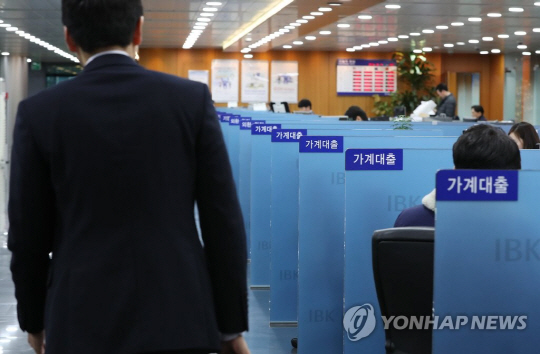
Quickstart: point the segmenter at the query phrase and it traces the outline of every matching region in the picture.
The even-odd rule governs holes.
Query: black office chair
[[[404,227],[378,230],[373,234],[372,243],[372,253],[374,276],[381,314],[386,317],[395,316],[426,316],[425,319],[433,314],[433,273],[434,251],[434,228],[422,227]],[[427,329],[413,329],[397,330],[391,326],[385,332],[387,354],[431,354],[432,340],[431,328]]]
[[[406,107],[403,105],[398,106],[394,107],[394,117],[398,117],[404,115],[402,116],[406,115]]]

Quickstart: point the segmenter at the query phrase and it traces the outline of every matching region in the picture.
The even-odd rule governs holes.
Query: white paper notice
[[[271,88],[271,102],[279,102],[298,103],[298,61],[272,61],[271,66],[272,83]]]
[[[209,71],[207,70],[189,70],[188,73],[188,79],[194,81],[209,85]]]
[[[215,102],[219,103],[238,102],[239,76],[239,64],[238,60],[226,60],[216,59],[212,61],[212,97]]]
[[[242,81],[241,100],[246,103],[261,102],[268,102],[268,61],[260,60],[242,60]]]

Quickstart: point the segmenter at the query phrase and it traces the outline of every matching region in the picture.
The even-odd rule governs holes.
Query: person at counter
[[[520,122],[513,125],[510,129],[508,134],[511,139],[515,141],[519,148],[520,149],[539,149],[540,139],[538,134],[534,126],[529,123],[525,122]]]
[[[456,108],[456,100],[452,93],[449,92],[446,84],[442,83],[436,86],[436,92],[438,96],[439,96],[441,100],[436,108],[436,112],[438,116],[445,115],[448,117],[454,117]]]
[[[476,119],[478,121],[487,121],[486,117],[484,115],[484,110],[482,106],[480,105],[473,105],[471,108],[471,113],[472,117]]]
[[[363,110],[358,106],[350,106],[344,114],[352,121],[367,121],[368,119],[367,115],[364,110]]]

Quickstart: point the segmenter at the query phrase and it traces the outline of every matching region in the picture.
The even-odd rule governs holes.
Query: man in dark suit
[[[439,96],[441,100],[436,108],[436,112],[438,116],[443,114],[447,117],[455,117],[456,105],[457,103],[455,98],[452,93],[448,91],[448,88],[446,84],[440,83],[442,84],[437,85],[436,90],[437,95]]]
[[[62,0],[62,13],[68,47],[77,53],[85,69],[78,77],[21,102],[18,112],[12,153],[9,212],[10,226],[8,245],[12,253],[11,267],[16,290],[18,316],[21,328],[29,333],[29,343],[39,354],[45,341],[48,354],[192,353],[250,353],[241,333],[247,329],[246,245],[242,219],[224,143],[208,89],[205,85],[143,69],[132,59],[142,37],[142,6],[140,0]],[[195,201],[199,211],[204,247],[199,240],[194,215]]]

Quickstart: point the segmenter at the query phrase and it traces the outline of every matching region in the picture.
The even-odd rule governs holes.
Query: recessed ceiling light
[[[315,19],[315,16],[314,16],[306,15],[308,16],[303,16],[303,20],[304,19],[310,20]]]
[[[198,18],[197,21],[200,22],[209,22],[212,20],[208,18],[204,18],[204,17],[202,18]]]
[[[536,50],[535,52],[536,54],[540,54],[540,50]],[[539,4],[539,6],[540,6],[540,5]]]
[[[533,32],[537,32],[536,33],[540,32],[540,28],[533,28]]]
[[[480,54],[483,55],[489,54],[489,52],[487,51],[480,51]]]
[[[329,31],[320,31],[319,33],[322,35],[329,35],[333,32]]]
[[[310,14],[314,16],[321,16],[325,13],[319,12],[311,12]]]
[[[293,47],[290,45],[283,45],[283,48],[286,49],[290,49]]]
[[[200,14],[200,16],[205,17],[212,17],[216,15],[213,13],[208,12],[204,12]]]
[[[407,35],[398,35],[398,38],[402,39],[406,39],[410,37]]]
[[[483,37],[482,40],[485,41],[493,41],[494,40],[493,37]]]
[[[479,40],[472,39],[468,41],[468,42],[472,44],[476,44],[479,43]]]
[[[466,42],[457,42],[456,44],[461,46],[466,44],[464,43]]]
[[[499,13],[488,13],[487,16],[490,17],[500,17],[503,16]]]
[[[431,52],[432,50],[432,48],[430,47],[425,47],[421,49],[425,52]]]
[[[350,26],[350,24],[345,24],[341,23],[343,24],[338,24],[337,27],[342,28],[349,28]]]
[[[340,6],[343,5],[339,2],[328,2],[328,5],[333,6]]]
[[[394,4],[389,4],[385,5],[385,8],[390,9],[400,9],[401,7],[400,5]]]
[[[469,20],[467,21],[474,22],[480,22],[483,20],[479,17],[471,17],[467,19]]]
[[[536,6],[540,6],[540,2],[535,2],[534,5]]]
[[[332,8],[326,7],[322,7],[318,9],[318,11],[323,12],[331,12],[332,10]]]
[[[522,12],[525,10],[522,8],[516,7],[513,7],[509,8],[509,11],[512,12]]]
[[[444,47],[450,48],[454,47],[454,44],[447,43],[449,44],[444,44]]]
[[[245,53],[244,58],[249,59],[253,58],[253,54],[246,54]]]
[[[436,29],[443,30],[445,30],[449,28],[448,26],[444,25],[443,25],[436,26]]]
[[[388,44],[388,41],[383,40],[379,40],[381,41],[378,41],[378,43],[383,44]]]
[[[497,54],[501,52],[501,50],[499,49],[493,49],[492,48],[491,53]]]
[[[462,22],[454,22],[450,24],[453,26],[462,26],[465,24]]]
[[[530,56],[531,54],[531,52],[523,52],[522,54],[525,56]]]
[[[296,23],[290,23],[290,26],[292,26],[296,27],[301,26],[301,24],[299,23],[294,22]]]
[[[294,41],[293,44],[296,45],[302,45],[305,44],[301,41]]]
[[[207,27],[203,26],[195,26],[192,28],[199,30],[203,30]]]
[[[292,30],[295,29],[295,26],[288,25],[288,26],[283,27],[286,29]]]
[[[370,42],[369,45],[374,47],[379,46],[379,43],[375,42]]]
[[[364,44],[360,46],[363,48],[368,48],[371,46],[368,44]]]
[[[425,29],[421,31],[424,33],[429,34],[434,33],[434,30],[429,29]]]
[[[523,49],[527,49],[527,45],[518,45],[517,48],[523,50]]]
[[[252,50],[249,48],[245,48],[241,50],[241,53],[248,53]]]
[[[394,37],[389,37],[388,40],[390,42],[395,42],[399,40],[398,38]]]
[[[353,48],[347,48],[346,51],[349,52],[355,52],[355,49]]]
[[[0,23],[0,27],[3,27],[8,28],[6,27],[11,27],[11,25],[9,24],[2,23],[1,25]]]
[[[14,32],[18,30],[18,28],[16,27],[9,27],[5,29],[8,31],[13,32]]]
[[[27,61],[29,63],[33,62],[32,61],[32,59],[28,58]]]
[[[411,36],[419,36],[422,34],[415,32],[408,34]]]
[[[303,24],[308,23],[308,20],[303,19],[299,19],[295,22]]]
[[[214,12],[218,11],[218,9],[213,7],[206,7],[208,8],[203,8],[203,11],[206,12]]]
[[[370,15],[359,15],[358,18],[364,20],[368,20],[372,19],[372,16]]]
[[[305,39],[311,41],[316,40],[316,37],[314,36],[306,36]]]
[[[11,54],[8,52],[2,52],[1,55],[5,56],[9,56]]]
[[[500,34],[499,33],[498,38],[500,38],[504,39],[509,38],[509,35],[505,34]]]
[[[516,31],[514,34],[516,35],[523,36],[527,34],[525,31]]]
[[[418,49],[414,49],[413,52],[414,53],[418,54],[422,53],[422,50]]]
[[[353,49],[358,50],[362,50],[363,49],[362,46],[354,46]]]
[[[220,2],[207,2],[206,5],[211,6],[220,6],[223,4]]]

